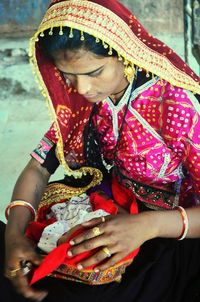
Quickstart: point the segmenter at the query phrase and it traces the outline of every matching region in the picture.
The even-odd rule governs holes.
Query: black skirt
[[[148,302],[200,302],[200,239],[187,239],[183,241],[179,241],[170,239],[159,239],[159,238],[147,242],[142,246],[138,255],[127,269],[120,283],[114,282],[104,285],[99,285],[93,286],[75,282],[62,280],[49,277],[45,278],[34,285],[37,288],[48,289],[49,295],[42,301],[47,302],[81,302],[85,301],[90,302]],[[31,301],[17,294],[8,280],[3,275],[4,249],[4,237],[5,225],[0,222],[0,237],[1,241],[0,256],[0,287],[1,291],[0,302],[20,302]]]

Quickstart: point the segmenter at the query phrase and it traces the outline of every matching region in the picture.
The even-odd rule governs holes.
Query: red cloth
[[[30,284],[32,284],[36,282],[42,278],[48,275],[55,270],[62,264],[73,265],[74,267],[83,260],[94,254],[99,249],[95,249],[80,254],[73,257],[68,257],[67,252],[70,247],[69,241],[75,237],[85,230],[82,226],[80,229],[75,231],[69,238],[66,243],[62,244],[56,248],[46,256],[40,266],[36,268],[33,274]],[[119,204],[129,210],[131,214],[138,214],[138,209],[136,200],[132,192],[118,184],[117,181],[113,181],[112,186],[113,194]],[[93,192],[91,195],[91,201],[94,210],[102,209],[108,212],[113,215],[117,215],[117,207],[111,199],[107,200],[98,194]],[[46,226],[46,222],[43,223],[39,222],[34,222],[28,227],[27,233],[30,237],[37,239],[38,242],[42,232],[42,227]],[[120,261],[120,263],[125,261],[129,259],[132,259],[139,253],[139,248],[128,255]],[[91,266],[86,269],[94,269],[96,265]],[[50,220],[47,220],[48,225]]]

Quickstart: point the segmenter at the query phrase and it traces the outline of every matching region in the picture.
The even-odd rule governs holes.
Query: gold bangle
[[[5,277],[6,277],[10,279],[15,278],[17,276],[17,272],[21,270],[21,268],[15,268],[17,269],[10,270],[5,273]]]
[[[6,219],[8,219],[10,213],[10,209],[17,206],[21,206],[26,207],[30,211],[32,215],[32,219],[35,220],[36,215],[36,211],[34,207],[33,207],[31,203],[21,200],[16,200],[14,201],[13,201],[6,207],[5,214]]]

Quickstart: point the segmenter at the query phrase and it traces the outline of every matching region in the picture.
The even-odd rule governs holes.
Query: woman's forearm
[[[36,210],[41,199],[46,186],[50,177],[50,175],[45,168],[43,168],[36,160],[32,159],[30,161],[21,174],[18,179],[15,186],[12,197],[12,201],[17,200],[22,200],[31,203]],[[29,210],[22,206],[16,206],[18,207],[11,208],[8,221],[7,229],[13,232],[17,231],[24,232],[31,218],[31,214]]]
[[[147,215],[148,222],[151,229],[152,234],[152,238],[158,237],[175,238],[179,238],[183,229],[183,220],[179,211],[175,209],[176,210],[162,211],[155,211],[145,212],[144,215]],[[187,217],[188,215],[189,227],[188,232],[186,237],[189,238],[200,238],[200,206],[196,206],[196,207],[186,209]]]

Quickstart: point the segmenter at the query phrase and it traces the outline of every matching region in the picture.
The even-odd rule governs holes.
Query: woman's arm
[[[10,212],[6,228],[5,241],[6,250],[5,269],[5,273],[8,277],[17,291],[27,298],[29,298],[40,301],[48,294],[43,291],[39,291],[34,289],[29,286],[27,276],[24,276],[21,270],[17,271],[16,276],[10,277],[10,272],[19,268],[20,268],[22,259],[23,260],[30,262],[34,265],[39,265],[42,259],[36,252],[34,244],[26,238],[25,233],[27,226],[31,219],[31,214],[29,210],[21,205],[10,209]],[[31,203],[36,210],[37,208],[49,179],[51,174],[34,159],[31,159],[30,161],[21,174],[15,186],[12,198],[12,200],[22,200]]]
[[[32,204],[36,210],[41,199],[42,195],[50,177],[49,172],[44,168],[41,165],[37,160],[31,159],[25,168],[22,172],[17,181],[14,189],[12,197],[12,201],[17,200],[21,200],[26,201]],[[27,208],[20,206],[11,208],[7,226],[7,230],[11,229],[15,231],[19,231],[23,234],[31,218],[31,213]]]
[[[159,237],[168,238],[179,238],[183,229],[183,221],[180,212],[177,210],[166,210],[162,211],[148,211],[140,213],[137,215],[122,214],[106,217],[106,221],[102,223],[102,219],[95,219],[83,224],[86,229],[83,233],[79,235],[70,242],[72,246],[67,256],[74,256],[86,251],[96,248],[100,248],[100,250],[94,255],[81,262],[77,267],[80,269],[96,264],[106,259],[107,255],[103,251],[103,247],[107,247],[109,249],[111,256],[106,262],[98,266],[98,269],[104,270],[114,265],[140,246],[146,241]],[[200,206],[197,207],[186,209],[189,221],[189,230],[186,238],[195,238],[200,237]],[[93,227],[98,227],[100,232],[99,236],[94,235]]]
[[[155,211],[147,212],[143,213],[144,217],[146,214],[146,217],[152,227],[152,235],[155,239],[155,237],[159,237],[178,238],[181,234],[183,226],[183,221],[180,212],[177,210],[171,210],[167,211]],[[196,206],[196,207],[186,209],[186,211],[188,218],[189,227],[188,232],[186,237],[189,238],[200,238],[200,206]]]

